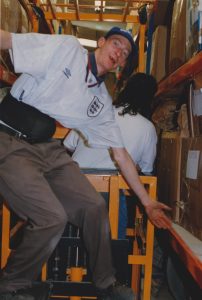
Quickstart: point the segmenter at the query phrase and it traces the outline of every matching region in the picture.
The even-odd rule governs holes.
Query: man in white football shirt
[[[67,221],[81,228],[86,248],[90,258],[90,265],[94,283],[100,294],[100,299],[123,299],[134,300],[134,295],[131,289],[115,285],[116,279],[111,257],[108,213],[103,198],[99,196],[71,158],[67,156],[65,148],[59,141],[50,138],[54,129],[53,120],[59,121],[63,126],[79,130],[93,147],[111,147],[114,157],[129,185],[138,196],[150,219],[157,227],[166,228],[170,227],[170,221],[163,211],[170,209],[164,204],[152,201],[140,181],[135,165],[124,147],[119,128],[115,120],[111,99],[103,82],[103,76],[109,71],[121,67],[131,66],[136,49],[132,36],[127,31],[114,27],[103,37],[98,40],[98,47],[95,52],[90,55],[79,43],[76,37],[63,35],[46,35],[33,33],[17,34],[1,31],[0,40],[1,49],[9,49],[15,72],[22,74],[14,84],[9,95],[2,101],[0,109],[0,192],[14,211],[23,219],[27,221],[25,229],[23,241],[17,249],[9,258],[0,278],[0,300],[34,300],[29,289],[40,273],[42,265],[46,262],[60,239]]]

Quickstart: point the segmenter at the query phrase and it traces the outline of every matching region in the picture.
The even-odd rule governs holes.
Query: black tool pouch
[[[46,141],[53,136],[56,129],[56,124],[54,119],[36,109],[36,108],[17,100],[9,93],[4,98],[0,104],[0,119],[8,125],[20,132],[24,135],[29,139],[36,142],[41,142]]]

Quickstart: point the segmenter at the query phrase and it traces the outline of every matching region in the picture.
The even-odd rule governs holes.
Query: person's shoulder
[[[62,35],[57,34],[59,35],[54,35],[56,39],[60,40],[64,40],[62,41],[70,43],[77,45],[80,45],[78,38],[74,37],[76,36],[68,35],[60,34]]]
[[[77,37],[76,37],[72,35],[63,35],[65,39],[66,39],[72,42],[80,45],[80,43]]]
[[[149,135],[157,136],[156,129],[153,123],[151,122],[153,121],[151,121],[145,117],[139,114],[138,114],[140,117],[145,128],[145,132]]]
[[[32,32],[28,32],[26,33],[11,33],[12,38],[20,39],[20,38],[24,40],[24,39],[28,39],[36,41],[43,41],[45,44],[46,42],[59,43],[67,42],[74,44],[80,45],[79,41],[78,40],[75,36],[70,35],[58,34],[48,34]]]
[[[48,34],[44,34],[32,33],[37,35],[40,36],[40,35],[46,39],[46,38],[54,41],[57,43],[57,42],[61,44],[62,43],[67,43],[72,45],[76,45],[78,46],[80,45],[79,41],[75,36],[62,34],[52,34],[46,35]]]
[[[156,130],[154,124],[150,120],[143,116],[139,113],[135,114],[137,115],[131,115],[131,122],[133,119],[135,123],[140,127],[146,129],[144,130],[145,134],[151,134],[155,135],[156,134]]]
[[[145,117],[138,113],[137,112],[136,118],[141,121],[141,122],[145,124],[145,126],[152,127],[153,129],[154,126],[152,122],[153,121],[151,121]]]

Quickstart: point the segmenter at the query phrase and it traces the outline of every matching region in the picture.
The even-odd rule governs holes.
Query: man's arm
[[[150,220],[153,224],[159,228],[168,228],[172,225],[170,220],[165,214],[163,210],[170,210],[170,208],[164,204],[159,202],[153,201],[149,196],[143,185],[140,180],[134,163],[125,148],[112,148],[112,151],[114,158],[119,166],[121,172],[130,187],[135,193],[138,197],[145,208],[147,214]]]
[[[0,49],[4,50],[6,49],[10,49],[12,48],[12,44],[11,33],[0,29]]]

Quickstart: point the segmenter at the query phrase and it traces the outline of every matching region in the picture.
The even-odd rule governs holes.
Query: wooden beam
[[[188,79],[195,79],[196,74],[202,73],[202,52],[199,52],[197,55],[193,56],[190,60],[175,71],[167,77],[159,82],[158,89],[156,96],[158,96],[163,93],[168,92],[179,84]]]
[[[76,12],[55,12],[56,20],[61,20],[78,21],[76,20],[85,21],[100,21],[99,19],[99,15],[95,13],[80,13],[79,16],[79,20],[77,15]],[[113,14],[103,14],[103,21],[114,22],[122,22],[123,17],[121,16],[123,15]],[[126,18],[126,22],[133,23],[139,23],[139,19],[137,16],[127,15]],[[53,20],[52,14],[49,12],[45,12],[45,16],[46,20]]]

